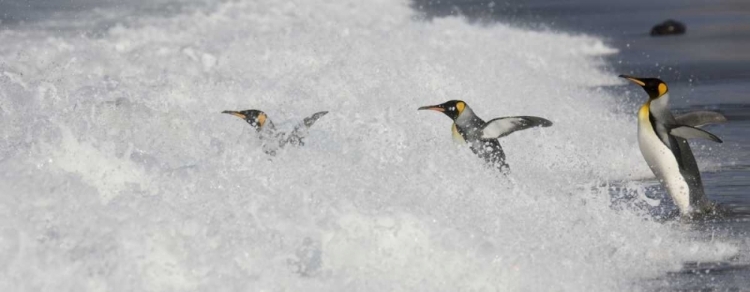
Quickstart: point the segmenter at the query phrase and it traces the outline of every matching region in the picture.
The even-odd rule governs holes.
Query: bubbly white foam
[[[395,0],[326,2],[261,0],[220,4],[215,10],[181,14],[169,18],[147,17],[127,21],[94,38],[48,30],[6,30],[0,32],[0,135],[0,235],[0,287],[4,291],[41,290],[71,291],[166,290],[429,291],[482,290],[631,290],[640,282],[679,268],[684,261],[719,260],[737,252],[731,243],[696,241],[684,225],[654,222],[637,210],[612,208],[605,182],[649,175],[636,146],[635,119],[622,101],[599,87],[617,82],[615,75],[601,71],[599,55],[612,52],[593,37],[520,30],[502,25],[473,26],[458,17],[419,22],[405,2]],[[465,99],[482,118],[534,114],[554,121],[552,128],[526,130],[502,139],[513,173],[507,178],[498,177],[468,151],[451,144],[449,118],[433,112],[416,112],[418,107],[453,99]],[[321,110],[331,111],[313,127],[304,149],[286,149],[273,159],[263,153],[247,124],[221,110],[264,109],[280,128],[289,128],[303,117]]]

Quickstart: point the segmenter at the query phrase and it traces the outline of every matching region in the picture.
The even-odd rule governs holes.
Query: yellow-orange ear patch
[[[257,118],[258,120],[259,125],[262,127],[265,123],[267,119],[267,118],[266,114],[262,113],[260,114],[259,114]]]
[[[457,110],[459,114],[461,114],[465,108],[465,106],[466,106],[464,102],[457,102],[456,105]]]
[[[667,85],[663,82],[658,85],[658,96],[661,96],[667,93],[668,89]]]

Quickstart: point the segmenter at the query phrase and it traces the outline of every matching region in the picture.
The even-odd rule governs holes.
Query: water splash
[[[476,27],[457,17],[418,22],[405,2],[387,0],[366,2],[259,1],[222,3],[214,10],[129,20],[96,38],[45,30],[5,30],[0,32],[0,119],[3,125],[0,144],[0,231],[1,287],[5,290],[442,290],[631,290],[641,281],[678,269],[683,262],[717,260],[737,253],[732,243],[696,241],[680,224],[655,222],[637,210],[613,208],[605,182],[649,176],[636,147],[634,119],[622,107],[631,106],[600,87],[617,83],[616,76],[601,71],[601,41],[591,37],[526,31],[499,25]],[[449,120],[440,115],[416,112],[417,107],[451,99],[465,99],[482,118],[531,114],[555,121],[554,127],[524,131],[502,139],[513,172],[509,178],[499,178],[467,150],[451,144]],[[275,157],[266,156],[247,125],[219,112],[228,108],[259,108],[287,128],[314,111],[331,111],[311,131],[304,148],[284,150]]]

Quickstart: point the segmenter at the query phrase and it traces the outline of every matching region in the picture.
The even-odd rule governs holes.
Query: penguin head
[[[451,100],[442,104],[428,106],[424,106],[419,108],[418,110],[432,110],[441,112],[445,114],[452,119],[456,120],[464,111],[468,107],[464,101],[458,100]]]
[[[259,131],[266,123],[268,119],[267,115],[263,112],[259,110],[230,111],[226,110],[221,113],[230,114],[236,116],[244,120],[254,128]]]
[[[660,97],[664,95],[668,92],[668,88],[665,82],[657,78],[641,78],[625,75],[619,75],[619,77],[627,79],[632,82],[642,87],[647,93],[652,100]]]

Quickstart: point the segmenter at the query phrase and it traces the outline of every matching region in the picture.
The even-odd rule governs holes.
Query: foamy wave
[[[682,262],[720,260],[737,252],[730,243],[697,241],[677,224],[657,224],[635,210],[613,210],[604,182],[648,175],[636,146],[634,117],[621,113],[622,101],[598,87],[613,82],[614,77],[600,71],[602,53],[610,52],[590,37],[519,30],[502,25],[476,27],[457,17],[416,22],[406,3],[395,1],[263,1],[222,3],[215,10],[181,14],[167,18],[150,17],[126,21],[96,38],[39,30],[0,30],[0,86],[2,131],[0,181],[1,287],[6,291],[37,290],[254,290],[350,291],[355,290],[632,290],[641,281],[679,268]],[[465,99],[480,116],[535,115],[553,120],[554,127],[521,132],[502,139],[513,172],[509,178],[499,178],[467,150],[451,144],[449,120],[440,114],[417,112],[417,107],[451,99]],[[272,159],[264,154],[246,124],[221,110],[261,108],[282,128],[318,110],[331,111],[314,126],[304,149],[287,149]]]

